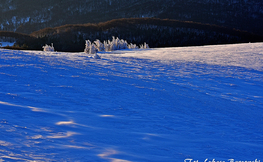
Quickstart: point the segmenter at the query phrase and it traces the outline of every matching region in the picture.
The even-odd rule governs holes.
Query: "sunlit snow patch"
[[[75,121],[60,121],[62,122],[57,122],[56,125],[68,125],[77,124],[73,122]]]
[[[100,154],[97,155],[103,159],[110,160],[112,162],[131,162],[131,161],[115,158],[109,157],[117,154],[119,154],[119,152],[113,149],[109,149],[104,152]]]
[[[116,117],[113,115],[100,115],[100,117]]]
[[[5,105],[17,107],[28,108],[32,110],[32,111],[39,112],[46,112],[46,111],[40,108],[29,106],[25,106],[13,104],[6,102],[0,101],[0,104]]]
[[[59,138],[67,138],[77,134],[79,133],[69,131],[65,133],[64,132],[58,133],[51,136],[47,136],[47,138],[56,138],[54,139]]]

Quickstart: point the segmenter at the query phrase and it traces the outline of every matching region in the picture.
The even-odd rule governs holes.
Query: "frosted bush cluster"
[[[139,47],[135,44],[131,44],[133,43],[128,44],[126,40],[121,39],[113,37],[112,36],[112,41],[108,40],[109,41],[100,42],[100,40],[97,40],[92,43],[91,42],[90,40],[86,40],[86,45],[84,51],[85,53],[94,54],[98,52],[99,51],[105,51],[107,52],[116,50],[127,49],[138,49]],[[140,48],[145,49],[150,47],[149,46],[149,45],[145,43],[141,45],[140,44]]]
[[[51,46],[46,44],[46,45],[42,47],[43,49],[43,51],[50,52],[54,52],[54,49],[53,44],[52,42]]]
[[[116,50],[127,49],[140,49],[138,48],[144,49],[149,48],[149,45],[145,43],[139,46],[139,47],[135,44],[130,43],[130,44],[125,40],[113,37],[112,36],[112,41],[108,40],[103,42],[103,43],[98,40],[94,41],[93,44],[90,40],[86,40],[86,42],[84,52],[90,54],[95,54],[94,57],[94,58],[98,59],[101,57],[97,55],[97,52],[101,51],[105,51],[107,52]],[[51,46],[46,44],[47,45],[43,46],[43,50],[47,52],[52,52],[54,51],[54,47],[52,42]]]

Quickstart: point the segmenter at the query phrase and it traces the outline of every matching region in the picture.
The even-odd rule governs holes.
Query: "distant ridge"
[[[107,30],[113,28],[120,27],[118,28],[124,27],[128,27],[132,25],[144,24],[145,25],[153,25],[170,27],[174,27],[181,28],[179,27],[188,28],[193,28],[203,30],[207,30],[225,33],[232,34],[240,34],[242,33],[246,35],[252,35],[256,36],[257,35],[248,32],[235,29],[232,29],[216,25],[206,24],[201,23],[197,22],[187,21],[183,21],[170,19],[148,18],[124,18],[120,19],[116,19],[104,22],[98,23],[76,24],[69,24],[52,28],[45,28],[34,32],[29,35],[36,37],[41,37],[49,35],[53,35],[65,32],[79,30],[77,31],[82,31],[93,30],[100,31]]]

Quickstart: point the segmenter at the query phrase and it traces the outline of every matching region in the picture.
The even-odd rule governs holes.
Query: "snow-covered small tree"
[[[89,54],[96,54],[97,53],[97,49],[94,43],[93,43],[90,45]]]
[[[118,50],[117,49],[115,42],[111,42],[110,47],[110,51]]]
[[[94,41],[95,44],[98,51],[104,51],[104,44],[99,41],[101,40],[96,39],[98,40]]]
[[[110,46],[110,44],[106,41],[104,41],[104,50],[107,52],[111,51]]]
[[[91,44],[91,41],[90,40],[86,40],[85,48],[84,51],[85,53],[89,53]]]
[[[120,49],[128,49],[128,44],[126,40],[121,39]]]
[[[98,51],[96,47],[97,47],[93,42],[92,44],[90,40],[86,40],[86,42],[84,52],[90,54],[94,54],[98,52],[96,51]]]
[[[43,49],[43,51],[48,52],[54,52],[54,47],[52,42],[51,45],[51,46],[46,44],[46,45],[42,47]]]
[[[149,46],[145,41],[145,43],[140,45],[140,49],[145,49],[149,48]]]
[[[117,41],[113,35],[111,43],[110,41],[109,41],[111,45],[111,49],[112,51],[117,50],[118,42],[117,44],[118,38],[117,36]]]
[[[129,45],[128,43],[128,49],[138,49],[138,46],[135,44],[130,43]]]

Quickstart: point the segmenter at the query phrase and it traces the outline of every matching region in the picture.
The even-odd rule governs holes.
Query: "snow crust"
[[[186,159],[192,159],[202,161],[215,159],[228,161],[228,159],[243,160],[263,160],[262,152],[263,148],[263,121],[262,117],[263,109],[263,43],[224,45],[196,47],[169,48],[140,50],[126,50],[98,53],[101,59],[94,59],[92,55],[81,53],[74,53],[31,51],[16,51],[0,49],[0,161],[108,161],[112,162],[149,161],[171,161],[182,162]]]

